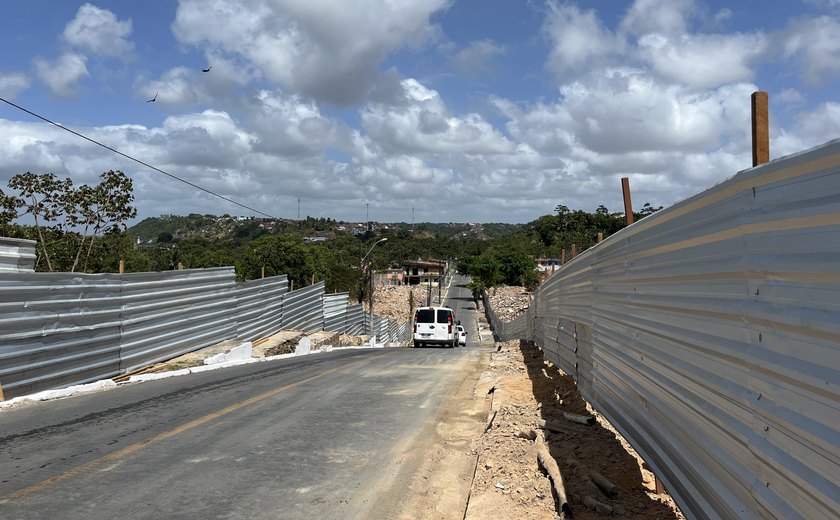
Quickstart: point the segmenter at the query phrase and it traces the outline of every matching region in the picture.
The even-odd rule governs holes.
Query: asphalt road
[[[453,285],[447,302],[470,333],[467,348],[402,348],[347,350],[242,366],[145,383],[0,412],[0,519],[192,518],[383,518],[401,500],[412,470],[435,431],[435,419],[446,399],[476,367],[480,356],[473,303],[460,278]]]

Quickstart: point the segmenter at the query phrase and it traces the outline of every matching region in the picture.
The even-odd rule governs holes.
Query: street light
[[[374,287],[373,274],[371,269],[370,272],[369,310],[370,320],[368,331],[368,335],[372,335],[373,323],[373,304],[374,300],[373,295]],[[364,260],[368,257],[375,247],[380,243],[387,241],[387,238],[382,238],[373,244],[367,253],[364,255],[360,261],[360,266],[363,267]]]

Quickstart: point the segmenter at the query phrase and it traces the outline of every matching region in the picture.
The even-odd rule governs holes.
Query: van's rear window
[[[447,323],[449,320],[450,315],[451,311],[447,310],[438,309],[438,314],[437,319],[438,323]]]
[[[417,314],[417,323],[435,323],[435,309],[418,309]]]

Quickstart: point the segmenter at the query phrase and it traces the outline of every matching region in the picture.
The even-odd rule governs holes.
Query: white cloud
[[[33,59],[37,76],[49,87],[54,94],[60,97],[71,97],[76,94],[76,87],[78,82],[89,75],[86,65],[87,59],[84,55],[73,53],[66,53],[54,61],[40,57]]]
[[[547,60],[547,67],[561,79],[569,72],[599,65],[606,58],[614,56],[620,49],[621,43],[611,32],[602,25],[594,10],[582,11],[577,6],[565,4],[560,5],[552,1],[547,4],[549,9],[543,28],[543,32],[553,45]]]
[[[30,87],[30,80],[25,74],[17,72],[12,72],[8,73],[0,72],[0,96],[9,99],[13,99],[21,92]]]
[[[729,83],[751,81],[755,75],[753,64],[764,53],[766,46],[766,39],[762,34],[700,35],[682,35],[671,38],[660,34],[648,34],[639,39],[639,49],[644,60],[650,63],[653,71],[667,80],[698,90],[713,88]]]
[[[819,85],[830,79],[835,78],[840,74],[840,20],[827,16],[823,16],[816,18],[795,20],[778,36],[782,43],[782,52],[785,57],[798,59],[801,75],[805,83],[809,85]]]
[[[119,21],[114,13],[106,9],[99,8],[89,3],[85,3],[79,9],[75,18],[66,25],[63,34],[63,39],[72,46],[103,56],[128,58],[131,54],[135,45],[127,39],[132,32],[132,20]]]
[[[492,61],[495,57],[505,54],[505,49],[503,45],[499,45],[490,40],[481,40],[472,42],[466,47],[453,56],[452,61],[453,65],[458,72],[468,78],[475,78],[488,73],[492,68]]]
[[[362,2],[347,2],[343,0],[181,0],[173,27],[176,37],[183,43],[195,45],[209,45],[223,52],[237,55],[256,65],[267,79],[281,86],[314,98],[342,105],[353,104],[363,99],[380,78],[379,65],[386,55],[404,47],[421,45],[438,34],[430,21],[431,15],[448,6],[450,0],[413,0],[396,3],[386,0],[366,0]]]
[[[511,143],[478,114],[470,113],[458,118],[449,112],[438,92],[427,88],[414,79],[407,79],[402,82],[404,97],[402,106],[379,104],[371,104],[362,110],[362,124],[364,128],[378,144],[390,152],[399,153],[457,153],[474,154],[481,153],[492,154],[506,152],[512,149]]]
[[[328,148],[351,148],[350,130],[342,125],[323,116],[315,103],[303,101],[296,96],[286,96],[279,92],[274,92],[263,90],[256,95],[248,109],[250,122],[249,126],[259,138],[254,148],[259,151],[286,156],[322,156]]]
[[[635,0],[621,21],[621,32],[637,37],[649,34],[674,35],[681,35],[687,33],[689,28],[689,18],[698,14],[698,6],[695,0],[671,0],[667,2],[656,0]]]

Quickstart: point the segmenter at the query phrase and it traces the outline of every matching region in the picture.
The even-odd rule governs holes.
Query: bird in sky
[[[153,98],[146,101],[147,103],[150,102],[155,102],[158,94],[157,91],[155,95]]]
[[[207,69],[202,69],[202,72],[208,72],[212,69],[212,65],[211,65],[206,68]]]

